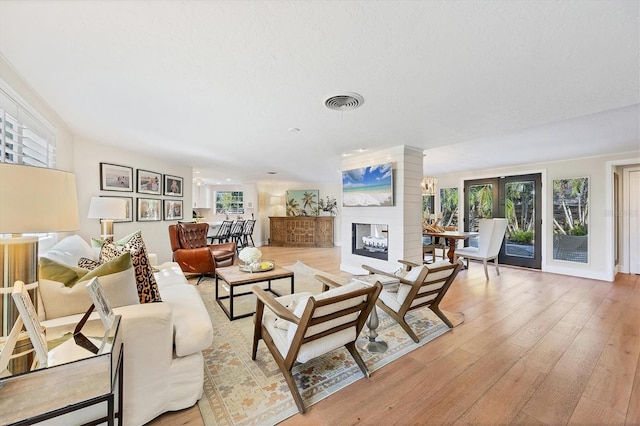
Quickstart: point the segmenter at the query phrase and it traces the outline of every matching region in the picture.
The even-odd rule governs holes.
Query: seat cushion
[[[315,357],[340,347],[356,339],[356,330],[354,326],[326,336],[305,344],[301,348],[296,359],[300,362],[305,362]],[[360,289],[369,287],[363,283],[353,282],[342,286],[334,288],[313,297],[318,301],[341,295]],[[320,317],[359,304],[366,296],[348,299],[339,303],[319,308],[314,312],[314,317]],[[357,318],[358,312],[345,316],[310,327],[305,335],[307,336],[319,333],[346,322],[351,321]],[[301,317],[305,309],[309,296],[299,298],[294,309],[294,315]],[[287,332],[287,347],[290,345],[298,328],[296,324],[291,324]]]

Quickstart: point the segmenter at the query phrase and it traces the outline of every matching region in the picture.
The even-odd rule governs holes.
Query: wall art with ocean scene
[[[370,206],[393,206],[393,177],[392,162],[355,169],[342,171],[343,206],[347,207]]]

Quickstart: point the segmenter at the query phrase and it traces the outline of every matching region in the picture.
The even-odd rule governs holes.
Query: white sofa
[[[117,315],[122,315],[121,326],[124,348],[124,425],[143,425],[164,412],[187,408],[195,404],[202,395],[204,375],[202,351],[212,344],[213,332],[210,318],[202,300],[196,289],[188,283],[177,263],[169,262],[157,266],[158,271],[154,273],[163,302],[119,306],[113,309]],[[77,265],[80,257],[90,256],[94,250],[78,236],[66,238],[42,256],[73,266]],[[42,322],[47,332],[47,339],[54,339],[67,332],[77,324],[83,314],[76,314],[56,318],[44,317]],[[78,424],[93,418],[97,413],[95,408],[57,419],[54,424]],[[40,297],[39,310],[51,303],[51,297]],[[100,322],[95,311],[91,317],[94,326]],[[150,255],[152,264],[155,257]],[[41,278],[40,287],[44,286]],[[84,327],[91,327],[91,322]]]

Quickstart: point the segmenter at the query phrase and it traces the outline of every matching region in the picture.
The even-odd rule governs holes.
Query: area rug
[[[253,319],[249,317],[230,322],[215,300],[215,279],[203,281],[197,286],[210,314],[214,330],[214,341],[212,346],[204,351],[205,365],[204,395],[198,403],[205,425],[274,425],[297,413],[297,408],[283,377],[264,343],[260,341],[256,361],[251,360],[251,352],[253,332]],[[308,407],[360,379],[364,376],[347,350],[340,348],[326,355],[296,366],[293,371],[299,389],[306,406]],[[407,316],[408,322],[421,340],[415,344],[395,321],[378,309],[380,324],[377,330],[380,339],[388,343],[389,348],[383,355],[359,351],[371,373],[448,331],[448,327],[428,309],[418,309]],[[296,292],[309,291],[316,294],[322,291],[321,284],[313,277],[317,272],[342,283],[346,280],[313,269],[301,262],[286,267],[294,272]],[[240,305],[255,304],[254,296],[248,295],[238,299]],[[289,280],[281,280],[282,289],[288,289]],[[362,338],[368,331],[366,325],[362,332]]]

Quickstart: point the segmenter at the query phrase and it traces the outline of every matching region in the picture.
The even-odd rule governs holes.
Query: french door
[[[464,190],[464,231],[478,231],[478,220],[486,218],[507,218],[507,223],[506,237],[501,248],[498,263],[540,269],[541,263],[541,175],[537,174],[513,176],[465,181]],[[478,243],[470,239],[469,244],[473,245]]]

